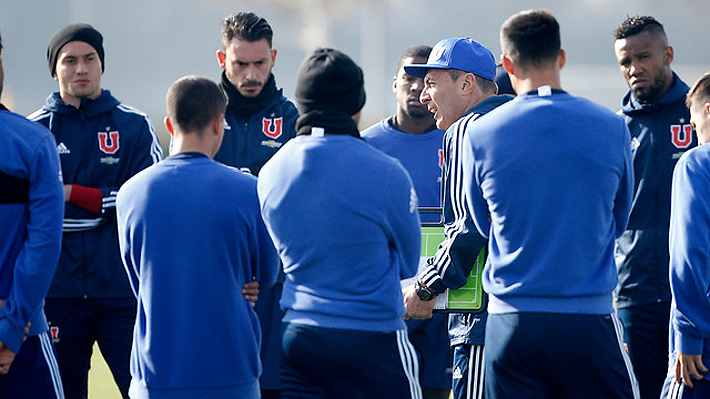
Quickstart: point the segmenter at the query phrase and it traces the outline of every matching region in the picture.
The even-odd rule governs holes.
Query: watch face
[[[417,295],[421,300],[426,301],[433,299],[435,295],[425,288],[418,284],[416,284],[415,287],[415,291]]]

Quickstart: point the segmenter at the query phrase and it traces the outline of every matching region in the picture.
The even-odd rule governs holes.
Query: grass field
[[[95,345],[91,363],[91,369],[89,375],[89,390],[88,399],[122,399],[116,386],[109,369],[103,358],[97,345]],[[453,394],[450,394],[449,399],[453,399]]]
[[[120,393],[114,381],[110,371],[101,354],[97,345],[94,345],[93,355],[91,362],[91,368],[89,373],[88,392],[88,399],[121,399]]]

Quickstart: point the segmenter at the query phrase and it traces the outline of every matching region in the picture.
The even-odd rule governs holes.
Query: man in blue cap
[[[451,38],[440,41],[433,49],[426,64],[405,65],[405,71],[412,76],[424,78],[424,89],[419,98],[434,115],[437,127],[444,130],[442,196],[443,215],[445,238],[435,255],[427,260],[427,266],[419,273],[415,284],[404,289],[404,295],[407,318],[431,318],[435,297],[447,289],[456,289],[464,285],[486,243],[485,239],[477,232],[467,207],[463,189],[460,183],[463,175],[462,152],[461,143],[465,133],[478,118],[512,98],[508,96],[497,96],[497,87],[494,81],[496,66],[494,57],[490,50],[470,38]],[[449,335],[454,354],[452,385],[455,398],[483,398],[483,350],[486,314],[484,306],[478,313],[452,313],[449,318]]]

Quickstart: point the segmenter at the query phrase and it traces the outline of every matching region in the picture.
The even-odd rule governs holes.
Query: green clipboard
[[[487,247],[483,246],[473,266],[465,284],[461,287],[455,290],[447,290],[436,297],[434,311],[441,312],[468,313],[478,313],[485,309],[487,299],[482,287],[482,271],[485,264]],[[434,255],[445,237],[443,224],[441,220],[437,223],[422,223],[421,232],[422,236],[421,255],[419,269],[426,267],[426,259]],[[437,214],[441,215],[441,207],[419,207],[420,214]]]

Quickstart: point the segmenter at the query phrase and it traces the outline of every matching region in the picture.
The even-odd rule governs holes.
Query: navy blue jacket
[[[671,302],[669,282],[669,253],[668,246],[672,173],[677,161],[683,153],[697,145],[697,139],[691,128],[689,111],[685,104],[685,96],[690,88],[674,73],[674,83],[664,97],[652,104],[641,104],[630,91],[624,98],[621,112],[627,123],[631,136],[631,149],[635,180],[635,190],[627,229],[617,240],[616,257],[619,279],[619,286],[616,293],[617,307],[622,307],[658,302]]]
[[[101,212],[97,214],[67,202],[64,216],[62,249],[56,273],[48,294],[49,298],[67,298],[86,297],[119,298],[133,297],[119,254],[115,209],[115,196],[120,186],[137,172],[159,161],[162,156],[162,151],[150,121],[145,114],[118,101],[106,89],[96,100],[83,99],[79,108],[63,103],[57,91],[48,97],[44,106],[29,117],[49,128],[56,140],[65,184],[72,184],[101,189],[103,204]]]
[[[477,119],[514,97],[507,95],[491,97],[476,105],[447,129],[443,139],[442,201],[445,238],[434,256],[428,260],[429,266],[417,276],[429,287],[436,292],[442,292],[447,288],[456,289],[465,284],[466,278],[470,273],[481,250],[486,244],[486,239],[477,231],[467,206],[462,184],[463,176],[463,142],[466,131],[474,126]],[[461,344],[472,345],[483,345],[485,326],[487,313],[483,311],[476,314],[451,314],[449,318],[449,338],[452,346]]]
[[[227,110],[225,114],[225,130],[223,142],[214,159],[225,164],[239,168],[256,176],[264,165],[278,150],[285,143],[296,135],[295,123],[299,115],[295,105],[282,94],[282,89],[277,89],[267,107],[246,119]],[[234,101],[230,97],[227,101]]]

